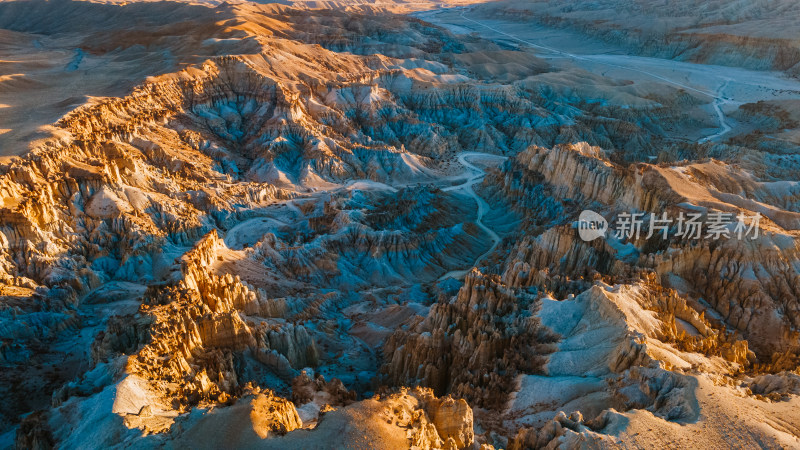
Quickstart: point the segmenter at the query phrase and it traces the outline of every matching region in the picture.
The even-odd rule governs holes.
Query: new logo
[[[591,210],[585,210],[580,213],[577,225],[579,235],[581,239],[588,242],[601,237],[605,237],[608,229],[608,222],[603,216]]]

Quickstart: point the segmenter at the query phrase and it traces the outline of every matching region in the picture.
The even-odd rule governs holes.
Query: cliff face
[[[547,344],[533,353],[546,357],[536,370],[522,370],[510,391],[494,385],[495,392],[507,392],[505,427],[520,427],[517,436],[507,444],[518,449],[605,442],[605,431],[620,419],[606,410],[646,409],[669,421],[693,420],[697,413],[694,373],[724,374],[737,379],[744,372],[795,368],[797,343],[794,306],[796,295],[797,228],[792,181],[770,182],[755,176],[757,166],[748,161],[737,167],[714,159],[680,166],[642,164],[624,165],[609,160],[604,151],[585,145],[528,148],[485,180],[482,192],[497,201],[504,200],[524,218],[525,235],[502,250],[506,256],[483,266],[485,270],[498,271],[504,291],[530,305],[538,337],[548,336]],[[464,302],[463,290],[457,297],[443,299],[432,307],[426,320],[394,335],[387,345],[387,373],[403,373],[448,392],[465,392],[438,380],[449,378],[425,367],[452,368],[451,376],[477,372],[451,366],[444,355],[453,353],[444,337],[462,333],[471,326],[460,321],[450,324],[444,311]],[[673,223],[666,239],[657,234],[648,238],[649,215],[665,213],[673,217],[698,210],[705,219],[713,210],[749,216],[761,214],[759,236],[742,239],[690,239],[678,237]],[[591,209],[605,216],[612,228],[605,237],[587,242],[579,236],[574,224],[582,209]],[[643,218],[642,234],[637,238],[614,238],[617,219],[622,212],[640,212]],[[762,393],[774,388],[776,398],[792,388],[785,376],[772,379],[760,378],[752,384]],[[465,308],[461,315],[465,323],[472,313]],[[568,416],[564,412],[578,410],[583,414]],[[474,360],[482,353],[471,349]]]
[[[170,429],[175,414],[200,406],[232,404],[245,395],[247,382],[273,376],[284,390],[301,369],[335,359],[316,344],[321,336],[346,349],[336,336],[336,322],[327,309],[341,297],[332,291],[319,295],[305,283],[318,281],[338,290],[357,279],[361,286],[388,272],[401,273],[383,283],[387,285],[431,270],[442,271],[468,263],[484,246],[476,226],[442,216],[442,209],[452,208],[468,217],[473,214],[453,199],[430,199],[436,188],[410,188],[405,191],[411,205],[401,215],[392,210],[393,195],[373,195],[376,211],[364,218],[359,189],[337,197],[320,218],[313,209],[299,212],[311,235],[333,235],[304,246],[264,241],[252,255],[234,255],[215,230],[231,230],[269,205],[355,179],[395,183],[431,179],[432,158],[459,148],[455,122],[448,127],[420,119],[419,113],[434,115],[454,98],[462,96],[458,89],[426,78],[430,71],[407,70],[392,58],[349,56],[285,38],[302,36],[306,32],[279,25],[278,19],[305,22],[309,14],[279,9],[242,7],[219,10],[223,16],[243,16],[255,28],[215,26],[186,35],[186,41],[234,38],[248,44],[237,49],[253,53],[245,56],[219,56],[173,74],[149,78],[125,97],[97,99],[67,114],[56,125],[57,136],[0,168],[0,270],[3,282],[2,359],[10,368],[4,390],[32,374],[25,363],[39,353],[52,351],[39,342],[81,329],[77,344],[92,348],[90,353],[76,355],[75,369],[51,380],[54,386],[75,378],[54,397],[55,405],[75,405],[132,376],[150,399],[148,412],[126,412],[125,425],[155,434]],[[257,271],[231,275],[225,264],[247,264],[302,281],[272,289]],[[41,394],[34,405],[9,399],[2,427],[12,426],[21,410],[47,407],[49,382],[37,387]],[[465,110],[514,102],[514,92],[496,96],[471,90],[462,103]],[[35,10],[24,11],[7,6],[17,27],[30,31]],[[115,16],[98,5],[102,18],[90,24],[95,33],[109,33]],[[362,258],[372,258],[386,267],[377,271],[358,269]],[[236,252],[263,240],[232,236]],[[465,433],[445,424],[444,442],[453,435],[464,446]],[[417,82],[441,92],[431,96],[416,95]],[[334,323],[308,327],[302,321],[321,317]],[[54,34],[76,32],[69,19]],[[57,6],[65,12],[93,7],[69,4]],[[442,32],[419,26],[421,35],[439,36]],[[189,45],[170,38],[153,45]],[[447,70],[443,65],[422,62],[439,73]],[[354,262],[336,268],[341,254]],[[93,45],[92,51],[102,54],[115,51]],[[41,427],[30,422],[32,440]],[[390,89],[407,96],[408,106]],[[28,431],[20,434],[20,446],[28,439]],[[359,358],[372,349],[356,348]],[[290,417],[284,431],[296,427]],[[341,26],[341,13],[330,26]],[[57,427],[50,433],[64,439]],[[191,19],[202,23],[203,13]],[[147,19],[139,26],[154,27]],[[369,385],[368,377],[356,385]]]
[[[758,427],[777,415],[762,399],[795,402],[800,288],[800,197],[794,148],[745,135],[724,144],[690,142],[676,130],[705,128],[702,96],[669,86],[647,86],[555,69],[526,53],[470,36],[458,36],[416,19],[364,11],[309,11],[274,5],[221,5],[214,9],[155,4],[115,5],[62,3],[0,6],[0,25],[15,29],[0,40],[49,32],[41,45],[79,46],[91,64],[176,58],[157,70],[147,66],[124,80],[137,86],[70,109],[27,154],[0,164],[0,448],[15,434],[18,447],[145,446],[305,448],[362,444],[378,448],[543,448],[614,445],[615,437],[677,433],[675,426],[730,435],[785,436]],[[648,234],[649,218],[663,214],[761,214],[758,238],[712,240]],[[641,213],[644,225],[639,237],[582,240],[574,223],[589,208],[613,224],[627,212]],[[776,131],[792,125],[789,109],[750,105],[736,116]],[[761,422],[731,431],[711,394],[730,400]],[[25,55],[15,46],[2,60]]]
[[[451,392],[482,406],[497,407],[506,401],[506,396],[511,392],[514,378],[518,373],[535,373],[541,371],[550,345],[556,338],[540,327],[535,315],[536,303],[531,299],[519,298],[497,280],[474,271],[466,277],[464,285],[453,300],[434,304],[427,316],[408,331],[399,331],[385,343],[384,352],[388,360],[383,370],[391,384],[419,384],[433,388],[436,393]]]
[[[178,384],[178,389],[168,389],[161,395],[186,408],[202,403],[227,403],[232,397],[241,393],[242,386],[237,377],[234,358],[247,350],[256,360],[273,367],[285,376],[290,376],[294,369],[317,365],[318,351],[308,331],[301,325],[288,324],[278,328],[248,319],[245,313],[280,312],[280,306],[244,285],[238,277],[220,276],[210,273],[211,264],[216,260],[218,247],[222,245],[214,230],[198,242],[194,248],[183,256],[181,261],[183,278],[174,286],[151,288],[146,294],[139,313],[148,317],[150,340],[129,361],[128,371],[158,385],[160,380]]]
[[[534,239],[526,236],[512,251],[512,258],[505,265],[504,280],[512,286],[537,287],[561,295],[580,292],[595,278],[603,277],[620,282],[645,271],[653,270],[664,284],[694,293],[709,303],[724,323],[750,336],[750,345],[760,356],[762,362],[768,362],[795,346],[793,313],[776,315],[762,311],[793,310],[799,276],[791,267],[797,259],[797,225],[792,190],[776,192],[770,183],[759,182],[751,176],[714,161],[681,168],[641,164],[627,168],[608,161],[599,149],[584,147],[558,147],[551,150],[534,148],[520,154],[497,180],[503,183],[502,195],[517,197],[520,193],[532,197],[537,205],[547,205],[547,210],[538,216],[532,226],[553,225]],[[698,205],[707,213],[714,210],[732,214],[765,214],[761,235],[755,238],[694,241],[674,237],[676,225],[672,225],[668,240],[659,240],[660,234],[646,239],[650,214],[666,213],[676,218],[689,205]],[[613,241],[601,240],[584,242],[570,225],[559,225],[559,214],[578,214],[579,209],[562,198],[602,211],[613,225],[619,212],[642,211],[644,222],[640,239],[630,239],[636,251],[623,259],[619,256],[624,249]],[[528,206],[525,199],[516,208]]]
[[[141,272],[139,261],[147,262],[165,242],[186,245],[233,217],[232,211],[256,207],[292,195],[275,186],[289,188],[362,177],[384,182],[409,180],[433,157],[464,148],[500,152],[521,150],[531,143],[553,142],[564,129],[555,117],[516,89],[430,82],[417,71],[404,71],[393,62],[341,56],[316,50],[330,64],[313,66],[301,59],[298,50],[274,42],[261,50],[267,54],[297,62],[295,73],[280,72],[267,59],[251,57],[222,57],[194,68],[148,82],[124,98],[99,101],[67,115],[58,124],[62,138],[48,142],[24,158],[4,167],[0,190],[4,238],[8,243],[9,276],[30,278],[43,285],[68,284],[77,292],[86,292],[112,277],[134,280],[149,275]],[[85,261],[92,269],[77,274],[68,261]],[[50,242],[46,248],[37,248],[37,242]],[[95,268],[94,260],[109,261]],[[461,126],[466,120],[476,128]],[[534,132],[546,135],[522,136]]]
[[[576,144],[556,146],[552,149],[537,147],[530,148],[519,154],[516,160],[521,168],[541,175],[550,188],[548,194],[555,198],[574,199],[577,203],[590,204],[597,202],[602,204],[645,211],[656,211],[664,208],[670,201],[675,202],[678,198],[668,188],[666,181],[651,167],[644,165],[633,168],[627,168],[611,163],[601,148],[580,143]]]

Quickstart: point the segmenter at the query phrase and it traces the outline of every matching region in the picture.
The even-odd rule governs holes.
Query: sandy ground
[[[688,91],[708,98],[707,111],[719,125],[716,129],[705,130],[696,139],[701,142],[719,140],[733,129],[733,122],[726,116],[743,104],[766,100],[800,99],[800,81],[788,78],[780,72],[756,71],[731,67],[699,64],[626,54],[624,49],[566,30],[545,27],[540,25],[481,18],[468,8],[454,8],[414,13],[416,17],[444,27],[455,33],[474,33],[497,42],[533,52],[560,70],[580,69],[600,76],[636,82],[661,84]]]
[[[216,25],[208,26],[209,20],[203,17],[213,15],[213,11],[205,6],[196,6],[173,2],[162,2],[150,9],[156,17],[143,18],[142,14],[126,17],[117,15],[107,7],[92,9],[82,7],[80,2],[58,6],[35,2],[25,12],[14,3],[0,1],[0,156],[19,155],[34,147],[38,141],[59,132],[51,126],[68,112],[97,98],[125,95],[148,77],[175,71],[215,55],[229,53],[225,40],[209,39],[221,32]],[[88,17],[82,29],[71,28],[74,21],[64,19],[61,15],[80,15],[92,10],[96,17]],[[254,50],[252,42],[240,41],[237,49],[243,53]],[[205,22],[191,23],[198,18]]]
[[[683,424],[665,421],[644,410],[637,410],[624,414],[630,420],[627,427],[617,435],[617,444],[623,448],[652,449],[675,448],[714,449],[747,448],[800,448],[800,439],[794,436],[800,433],[800,420],[795,412],[800,401],[796,396],[788,401],[775,402],[759,400],[745,395],[730,387],[717,385],[706,375],[697,376],[698,385],[695,392],[701,413],[696,422]]]

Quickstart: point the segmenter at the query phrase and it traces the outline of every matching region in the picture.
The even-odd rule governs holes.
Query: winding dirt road
[[[557,49],[528,41],[465,16],[466,8],[460,12],[461,18],[468,22],[475,24],[512,39],[532,47],[537,48],[580,61],[584,61],[598,63],[615,68],[638,73],[651,77],[670,85],[711,97],[713,100],[713,107],[718,119],[720,126],[720,131],[704,138],[697,142],[702,143],[717,139],[732,130],[722,109],[722,105],[726,103],[730,103],[730,99],[723,97],[722,92],[729,81],[725,81],[718,91],[714,92],[697,88],[639,68],[604,61],[591,55],[579,55]]]
[[[737,106],[762,100],[800,99],[800,83],[779,72],[757,71],[735,67],[709,65],[660,58],[614,53],[625,49],[609,50],[599,50],[590,42],[567,43],[568,50],[536,42],[542,38],[540,25],[528,35],[518,22],[478,17],[470,7],[420,11],[413,16],[452,30],[455,34],[471,32],[481,33],[483,38],[496,41],[511,40],[540,51],[536,55],[541,58],[553,60],[555,65],[560,60],[570,60],[584,70],[603,76],[615,77],[606,73],[616,71],[618,77],[639,77],[645,80],[653,80],[708,97],[712,100],[709,110],[719,125],[713,130],[706,130],[703,135],[694,137],[699,143],[718,141],[732,131],[735,123],[726,113]],[[562,34],[563,38],[554,40],[562,45],[570,39],[584,39],[591,41],[588,37]],[[565,31],[557,29],[552,29],[551,37]],[[585,49],[589,52],[583,53],[577,49]]]
[[[724,91],[729,82],[725,82],[719,89],[718,92],[719,96],[715,98],[713,106],[716,114],[717,114],[720,125],[720,131],[712,135],[706,137],[698,141],[699,143],[703,143],[717,139],[732,130],[732,128],[726,119],[725,114],[722,108],[724,104],[729,103],[731,101],[724,96]]]
[[[499,235],[493,230],[487,227],[482,221],[483,217],[490,208],[487,202],[474,191],[473,186],[481,180],[487,174],[484,170],[469,162],[466,158],[478,156],[486,158],[494,158],[502,161],[508,158],[502,156],[476,152],[464,152],[458,155],[458,162],[464,166],[467,172],[473,173],[465,182],[459,185],[444,188],[443,191],[461,191],[472,197],[476,202],[478,206],[476,225],[489,235],[492,242],[491,247],[477,258],[473,264],[469,269],[452,271],[445,274],[439,278],[440,281],[449,278],[461,279],[474,267],[478,266],[483,259],[495,250],[500,241]]]

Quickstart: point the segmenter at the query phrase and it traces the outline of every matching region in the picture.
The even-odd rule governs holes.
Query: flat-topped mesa
[[[531,298],[518,297],[496,279],[473,270],[465,279],[465,283],[454,300],[434,304],[426,318],[406,331],[398,331],[388,339],[384,347],[387,362],[382,371],[392,385],[419,384],[431,387],[438,393],[452,393],[483,406],[499,406],[511,390],[515,373],[534,373],[540,370],[553,338],[540,328],[534,314],[535,304]]]

